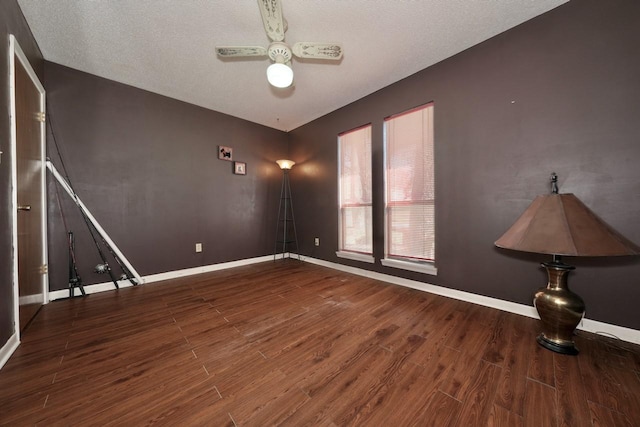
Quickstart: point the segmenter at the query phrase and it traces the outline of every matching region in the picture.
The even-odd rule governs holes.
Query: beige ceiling
[[[339,63],[293,60],[294,87],[282,90],[270,87],[266,79],[267,59],[221,60],[215,54],[215,45],[255,45],[267,47],[269,41],[264,31],[257,2],[252,0],[19,0],[20,5],[45,58],[49,61],[278,129],[288,131],[311,121],[562,4],[563,0],[283,0],[283,14],[288,23],[285,41],[290,44],[300,41],[340,42],[345,55]]]

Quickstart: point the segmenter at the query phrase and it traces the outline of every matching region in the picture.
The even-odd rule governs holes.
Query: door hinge
[[[48,274],[48,264],[45,264],[39,267],[39,273],[42,274]]]
[[[36,120],[41,122],[45,122],[46,118],[46,113],[44,112],[38,112],[34,115],[36,115]]]

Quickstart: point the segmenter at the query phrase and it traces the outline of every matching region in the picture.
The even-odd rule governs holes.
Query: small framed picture
[[[231,147],[223,146],[218,146],[218,158],[222,160],[232,161],[233,156],[232,155],[233,150]]]
[[[240,162],[236,161],[235,163],[234,161],[234,174],[241,175],[246,175],[246,163],[244,162]]]

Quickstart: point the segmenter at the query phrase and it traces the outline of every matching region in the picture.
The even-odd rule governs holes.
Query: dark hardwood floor
[[[293,260],[260,264],[51,303],[43,307],[26,331],[21,346],[0,372],[0,422],[4,425],[141,425],[145,424],[230,426],[303,425],[434,426],[640,426],[640,346],[578,331],[576,341],[581,351],[578,357],[558,355],[535,344],[539,321]]]

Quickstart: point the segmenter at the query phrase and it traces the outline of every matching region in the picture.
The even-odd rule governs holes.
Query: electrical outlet
[[[320,240],[317,236],[314,240],[315,247],[316,246],[320,246]]]
[[[202,252],[203,248],[202,250],[202,243],[196,243],[195,246],[195,252],[198,253]]]

